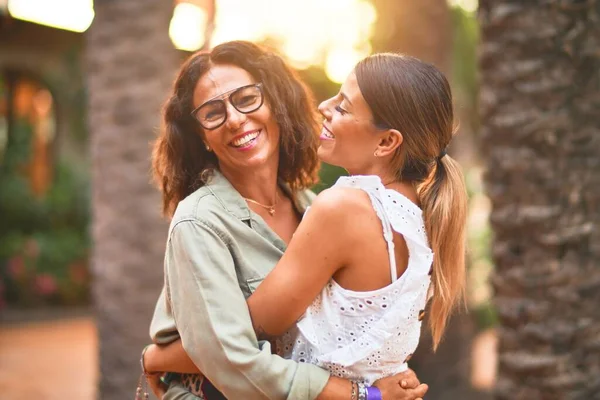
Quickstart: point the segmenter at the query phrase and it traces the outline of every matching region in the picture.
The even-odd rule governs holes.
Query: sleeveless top
[[[383,226],[383,235],[388,246],[390,272],[392,283],[380,289],[362,292],[347,290],[331,279],[294,327],[277,341],[278,353],[299,362],[312,363],[328,370],[332,375],[362,382],[369,385],[380,378],[402,372],[408,368],[407,363],[418,345],[425,306],[431,296],[430,285],[433,254],[428,244],[421,209],[407,198],[395,191],[385,188],[378,176],[352,176],[339,178],[334,187],[347,187],[366,191]],[[393,237],[393,231],[403,235],[409,252],[408,267],[399,279],[397,276]]]

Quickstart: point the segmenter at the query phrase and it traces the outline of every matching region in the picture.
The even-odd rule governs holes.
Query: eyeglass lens
[[[260,88],[255,85],[240,87],[229,95],[229,101],[236,110],[242,113],[249,113],[257,110],[262,104],[262,93]],[[196,117],[203,127],[207,129],[215,128],[221,125],[227,119],[227,108],[224,100],[219,99],[208,102],[197,110]]]

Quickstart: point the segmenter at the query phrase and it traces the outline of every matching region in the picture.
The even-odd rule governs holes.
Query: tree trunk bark
[[[99,398],[120,400],[133,397],[140,372],[139,357],[143,346],[149,342],[148,329],[152,311],[163,281],[162,263],[167,230],[167,225],[160,215],[160,201],[158,193],[150,184],[150,143],[154,138],[159,126],[161,104],[167,95],[176,72],[180,59],[168,36],[168,27],[173,8],[172,2],[163,0],[132,0],[122,1],[96,0],[95,5],[95,20],[87,35],[86,51],[89,98],[88,110],[92,166],[92,235],[94,247],[92,254],[93,288],[93,299],[97,315],[100,349],[100,369]]]
[[[495,393],[497,399],[521,400],[598,399],[600,395],[600,73],[600,1],[554,0],[521,1],[511,0],[481,0],[479,16],[482,28],[481,81],[482,140],[487,163],[487,190],[493,205],[491,220],[495,236],[493,244],[495,301],[500,319],[499,338],[499,375]]]

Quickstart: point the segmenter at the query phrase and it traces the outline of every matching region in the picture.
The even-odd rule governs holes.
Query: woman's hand
[[[374,385],[381,391],[383,400],[421,400],[427,391],[429,386],[420,383],[414,371],[410,370],[389,377],[383,378],[375,382]]]

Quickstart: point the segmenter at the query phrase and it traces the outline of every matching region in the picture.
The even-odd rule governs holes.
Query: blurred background
[[[509,36],[523,24],[536,36],[535,22],[518,22],[519,2],[482,3],[478,18],[478,0],[178,0],[0,0],[0,323],[0,398],[120,399],[133,395],[139,372],[139,354],[148,337],[148,325],[162,282],[162,260],[167,223],[160,216],[160,198],[150,183],[149,166],[150,144],[158,129],[160,109],[181,62],[191,53],[235,38],[263,43],[277,49],[298,71],[320,101],[333,95],[358,60],[372,53],[390,51],[408,53],[437,65],[452,82],[458,131],[449,151],[464,167],[470,198],[468,229],[468,312],[454,318],[438,354],[432,355],[426,338],[410,365],[431,389],[426,399],[492,399],[497,380],[497,340],[499,319],[492,304],[492,287],[488,279],[493,272],[490,215],[492,202],[483,189],[484,172],[494,151],[483,144],[478,95],[480,88],[478,57],[480,22],[494,37]],[[555,9],[554,19],[583,20],[583,34],[598,14],[598,2],[591,1],[578,8]],[[483,80],[501,70],[506,77],[519,71],[535,74],[543,67],[492,69],[505,54],[491,44],[484,55]],[[323,164],[317,192],[333,183],[343,171]],[[498,398],[526,398],[508,395],[520,379],[514,378],[496,391]],[[597,83],[598,47],[592,47],[592,63],[589,78]],[[495,88],[484,90],[484,110],[493,110]],[[528,391],[530,398],[551,399],[535,391]],[[575,24],[565,23],[565,32],[575,30]],[[515,365],[530,365],[520,358]],[[495,80],[499,88],[507,81]]]

